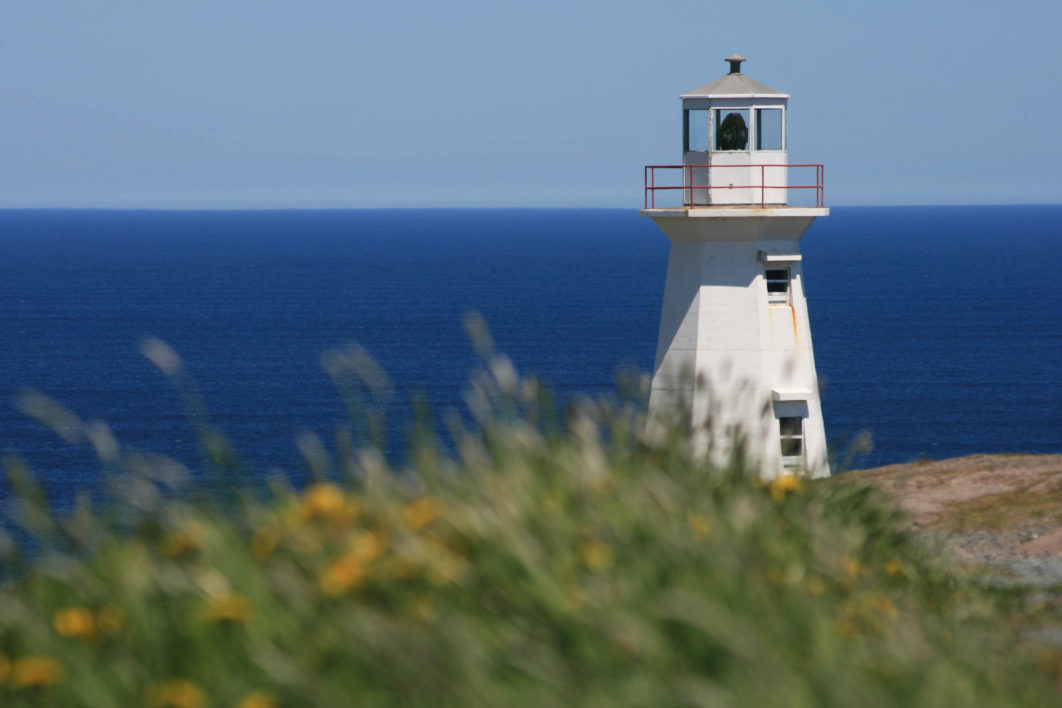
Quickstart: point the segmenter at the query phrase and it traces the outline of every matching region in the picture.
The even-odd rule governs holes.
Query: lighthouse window
[[[790,468],[802,466],[803,446],[803,417],[779,417],[779,422],[781,449],[784,467]]]
[[[783,268],[773,269],[765,269],[765,277],[768,301],[769,304],[776,304],[785,305],[789,304],[789,290],[790,272],[788,268]]]
[[[685,115],[685,124],[684,128],[685,138],[685,148],[686,152],[695,151],[708,151],[709,147],[709,110],[686,110]]]
[[[781,150],[783,145],[782,134],[782,109],[756,109],[756,150]]]
[[[715,138],[715,150],[744,150],[748,148],[748,140],[749,134],[748,125],[749,113],[748,109],[716,109]]]

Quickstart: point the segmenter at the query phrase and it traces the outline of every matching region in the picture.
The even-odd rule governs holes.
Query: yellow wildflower
[[[362,565],[356,557],[350,554],[339,557],[321,576],[319,582],[320,588],[326,595],[335,596],[342,594],[361,582],[364,574]]]
[[[356,510],[353,504],[349,504],[343,491],[338,485],[328,482],[319,482],[308,488],[302,496],[301,512],[304,518],[310,519],[325,518],[337,518],[355,515]]]
[[[611,567],[614,561],[614,555],[610,546],[598,540],[592,540],[583,544],[582,549],[583,558],[589,568],[596,571],[606,570]]]
[[[238,704],[238,708],[274,708],[278,705],[276,699],[267,693],[256,691],[249,694]]]
[[[268,526],[256,531],[251,541],[251,549],[252,553],[258,560],[263,561],[269,558],[275,550],[281,538],[281,533],[274,527]]]
[[[806,580],[805,585],[809,594],[817,597],[823,595],[826,589],[826,585],[822,579],[817,577],[812,576]]]
[[[178,558],[201,548],[203,542],[206,536],[206,529],[203,524],[196,522],[188,522],[165,537],[162,542],[161,549],[164,555],[173,558]]]
[[[770,494],[773,500],[778,503],[783,502],[788,494],[792,492],[799,492],[803,487],[803,480],[795,475],[790,473],[785,473],[775,478],[770,485]]]
[[[835,622],[835,629],[840,636],[848,638],[854,637],[860,633],[860,628],[858,623],[850,616],[846,614],[838,617]]]
[[[415,531],[421,529],[435,519],[439,511],[439,505],[437,501],[430,497],[425,497],[409,504],[405,507],[402,513],[402,517],[403,521],[407,527]]]
[[[691,528],[698,536],[705,537],[709,535],[711,528],[711,523],[709,519],[700,513],[692,513],[689,520]]]
[[[248,598],[232,593],[227,593],[220,596],[211,598],[208,602],[206,609],[206,615],[209,620],[216,623],[243,623],[249,618],[252,608]]]
[[[889,559],[884,565],[884,571],[887,577],[894,579],[903,579],[906,575],[906,571],[902,562],[895,559]]]
[[[145,703],[151,708],[200,708],[206,704],[205,693],[194,683],[186,679],[180,678],[149,686],[145,695]]]
[[[845,556],[844,563],[845,571],[849,579],[854,579],[859,575],[861,568],[859,561],[849,556]]]
[[[359,560],[364,563],[368,563],[379,557],[384,552],[384,543],[379,532],[367,531],[358,534],[354,539],[352,543],[352,554]]]
[[[63,671],[61,666],[55,659],[44,656],[28,656],[15,661],[10,670],[10,683],[17,688],[32,688],[43,687],[55,684],[61,679]]]
[[[88,609],[81,607],[68,607],[60,610],[53,616],[53,625],[56,631],[62,636],[70,638],[89,638],[94,635],[96,630],[94,617]]]
[[[11,663],[6,656],[0,654],[0,685],[7,679],[11,669]]]
[[[110,635],[116,634],[121,631],[125,623],[125,616],[119,609],[111,605],[105,605],[98,610],[95,619],[95,624],[99,634]]]
[[[862,604],[870,614],[876,618],[896,619],[898,616],[898,611],[891,599],[882,593],[872,592],[865,595],[862,599]]]

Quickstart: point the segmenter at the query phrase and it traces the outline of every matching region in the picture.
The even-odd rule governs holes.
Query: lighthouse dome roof
[[[750,97],[761,97],[790,98],[787,94],[740,73],[740,65],[745,59],[737,54],[733,54],[725,60],[731,63],[732,71],[713,81],[682,94],[680,98]]]

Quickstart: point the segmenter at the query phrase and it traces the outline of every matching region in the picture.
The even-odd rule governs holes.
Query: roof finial
[[[739,54],[735,53],[725,59],[730,63],[730,74],[740,74],[740,64],[747,60]]]

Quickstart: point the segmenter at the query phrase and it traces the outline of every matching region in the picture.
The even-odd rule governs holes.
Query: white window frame
[[[766,263],[764,270],[764,279],[766,295],[768,305],[775,306],[788,306],[792,304],[791,291],[792,293],[792,271],[789,263]],[[778,283],[785,282],[785,290],[782,292],[771,292],[771,283]],[[785,272],[785,278],[771,276],[772,271],[774,273]]]
[[[801,470],[805,468],[805,416],[800,416],[778,416],[779,426],[779,438],[782,466],[782,470]],[[783,427],[783,421],[794,421],[799,421],[799,428],[797,434],[786,434]],[[786,443],[794,441],[799,444],[799,453],[794,455],[786,455]]]

